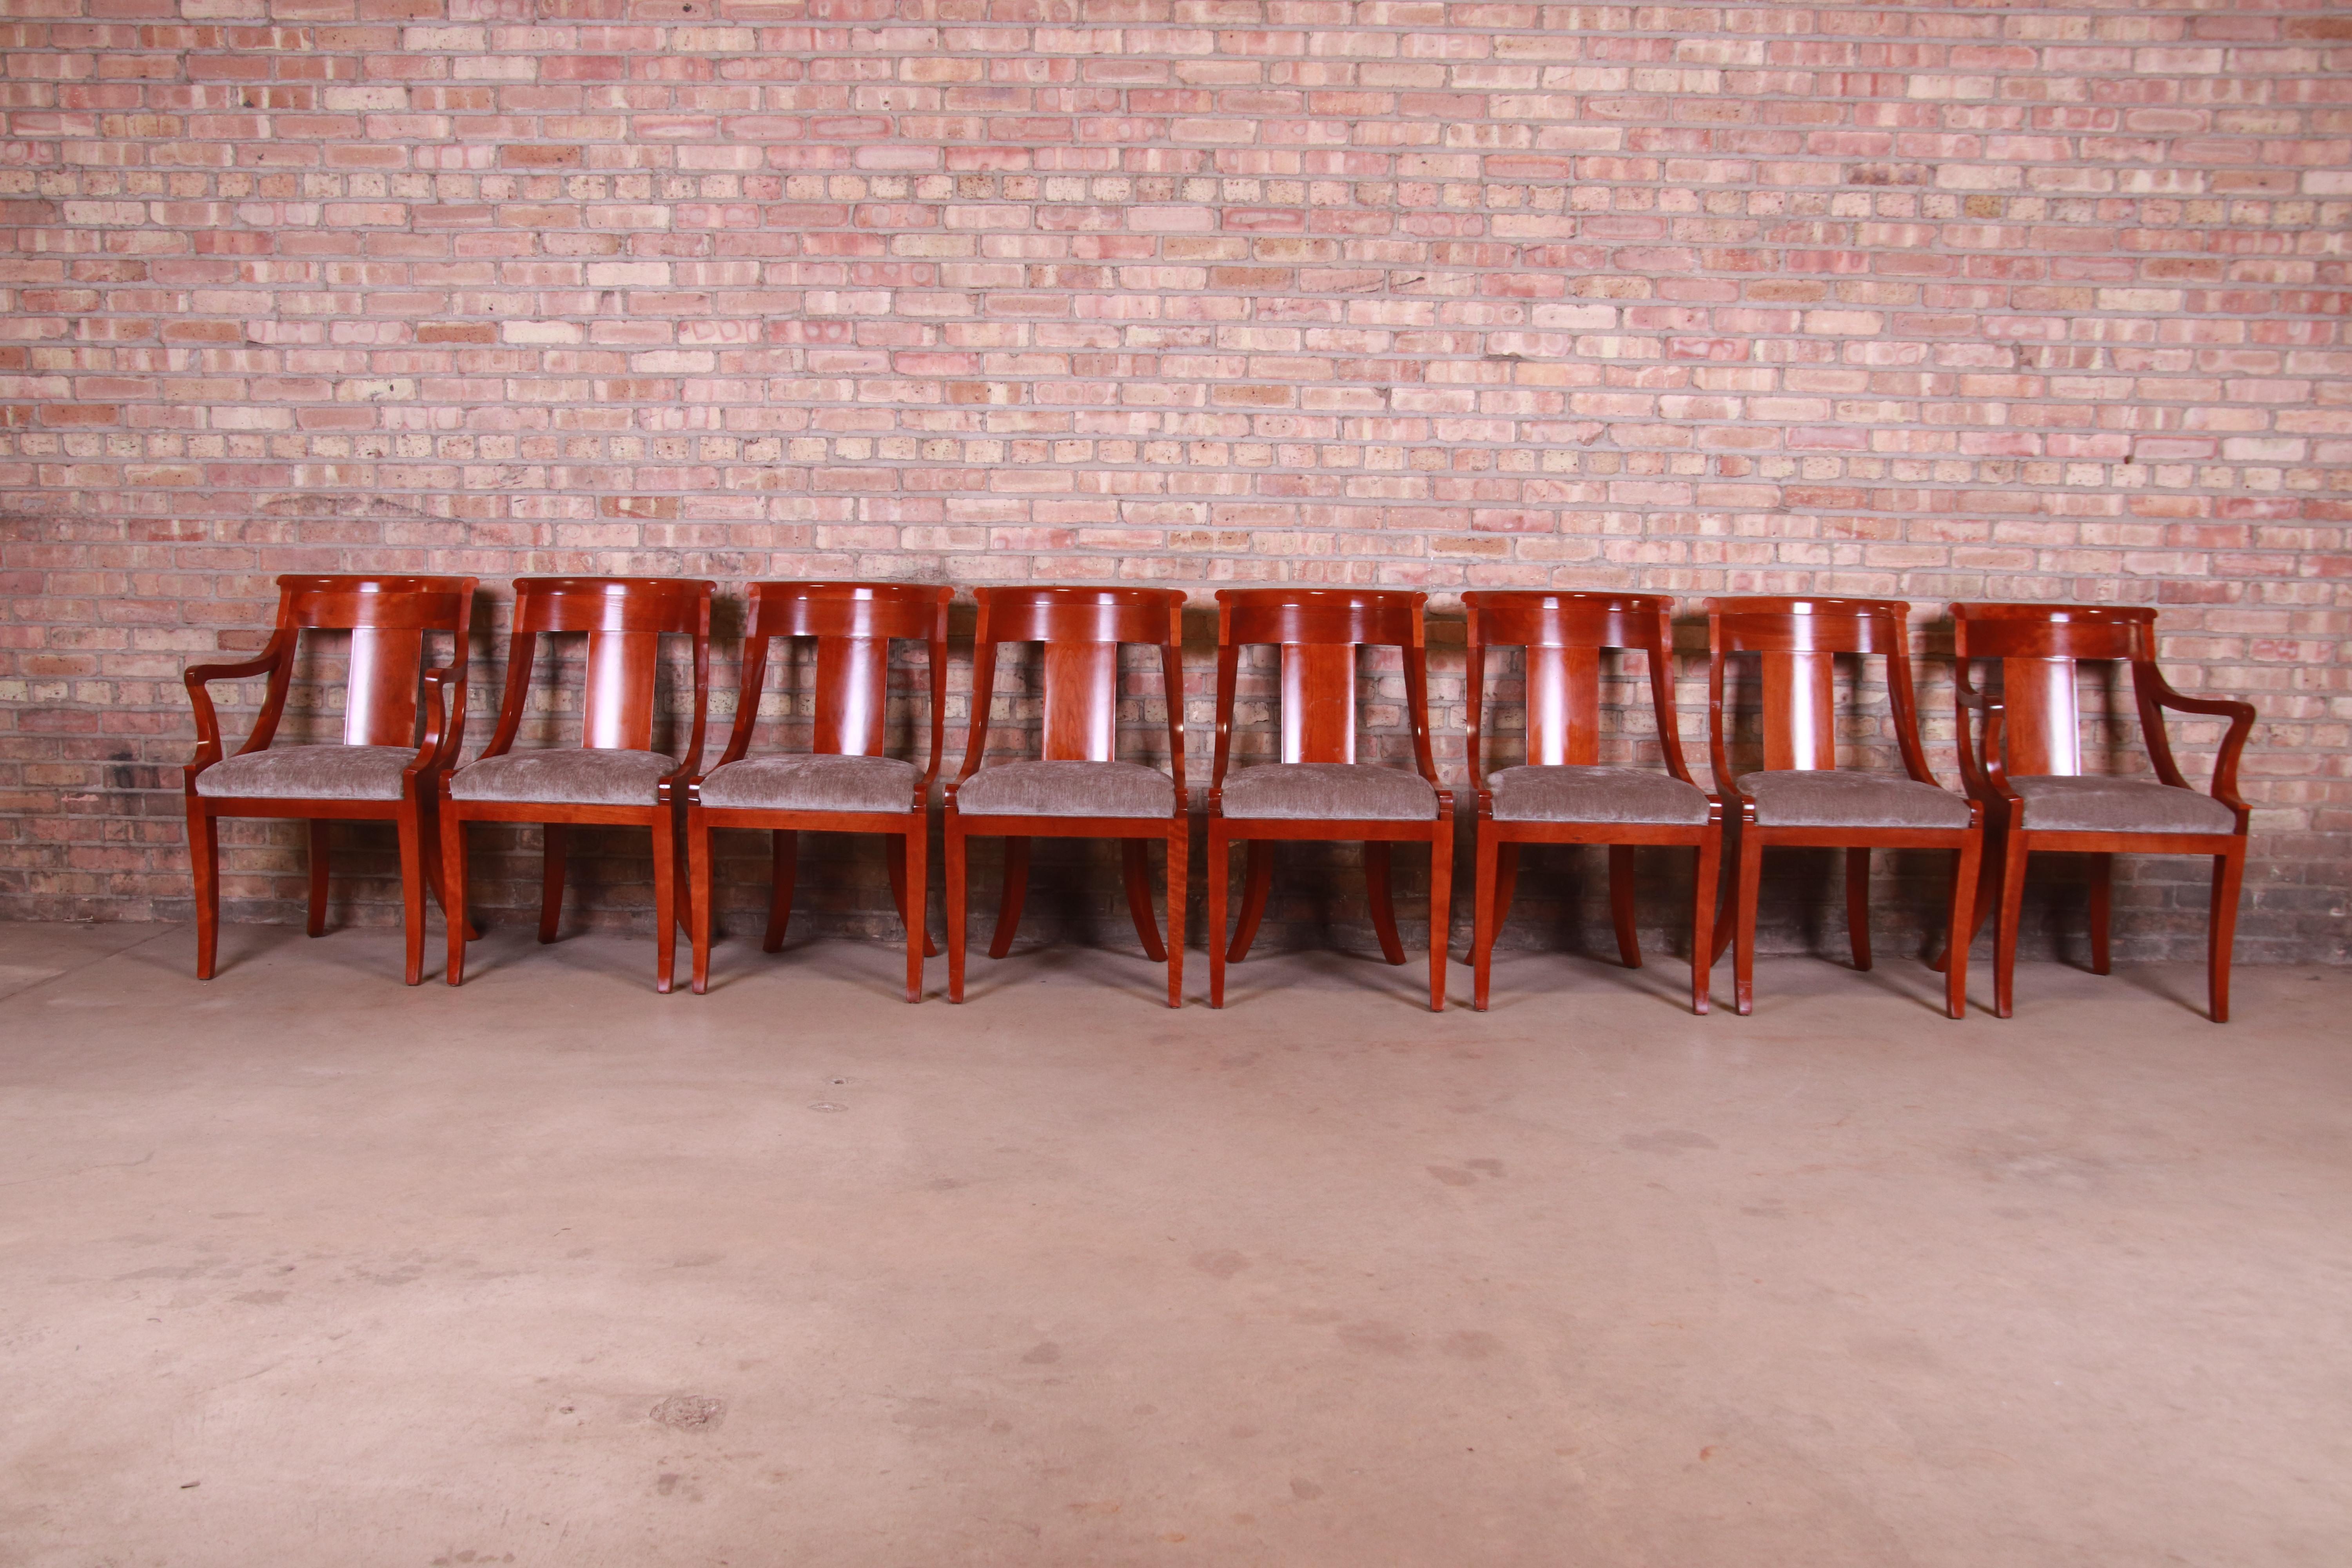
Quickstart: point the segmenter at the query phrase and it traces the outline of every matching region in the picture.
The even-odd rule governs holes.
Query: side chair
[[[907,999],[920,1000],[925,955],[934,952],[925,924],[929,791],[938,773],[943,743],[950,587],[897,584],[760,582],[750,584],[737,710],[727,747],[714,767],[687,785],[687,837],[691,889],[692,990],[698,994],[707,988],[712,925],[711,831],[714,827],[771,830],[772,881],[763,951],[779,952],[792,911],[800,831],[883,834],[892,893],[907,931]],[[748,755],[757,725],[772,638],[813,639],[815,657],[811,749],[807,752]],[[886,754],[890,643],[894,640],[921,641],[928,655],[929,741],[922,766]]]
[[[1736,800],[1740,816],[1733,933],[1717,932],[1717,950],[1735,933],[1736,1008],[1743,1016],[1751,1011],[1754,940],[1763,851],[1778,847],[1829,847],[1843,848],[1850,941],[1856,969],[1870,970],[1868,888],[1872,849],[1952,849],[1957,857],[1948,931],[1968,931],[1981,849],[1981,806],[1937,785],[1927,764],[1916,717],[1904,603],[1858,598],[1710,598],[1709,734],[1713,772],[1727,805]],[[1905,774],[1838,769],[1835,659],[1841,656],[1878,656],[1885,660],[1893,728]],[[1731,658],[1753,655],[1762,665],[1763,768],[1742,773],[1732,769],[1726,703],[1727,668]],[[1947,1012],[1955,1020],[1966,1016],[1966,944],[1959,945],[1947,973]]]
[[[1213,770],[1208,807],[1211,1005],[1223,1006],[1225,966],[1245,957],[1261,922],[1271,888],[1273,844],[1281,841],[1362,841],[1369,907],[1384,958],[1393,965],[1407,962],[1395,923],[1391,876],[1391,845],[1425,842],[1431,852],[1429,993],[1432,1011],[1442,1011],[1445,1001],[1454,824],[1452,795],[1438,784],[1430,739],[1423,610],[1426,594],[1395,591],[1272,588],[1221,590]],[[1415,769],[1411,771],[1358,761],[1357,655],[1365,644],[1401,648]],[[1232,769],[1232,732],[1243,647],[1271,644],[1280,647],[1280,762]],[[1236,928],[1227,936],[1229,846],[1246,843],[1246,883]]]
[[[2171,688],[2156,662],[2154,608],[1962,602],[1954,605],[1958,738],[1965,785],[1984,808],[1992,838],[1974,930],[1981,927],[1998,875],[1995,1015],[2011,1016],[2018,932],[2028,858],[2035,851],[2087,853],[2091,858],[2091,968],[2107,974],[2113,858],[2116,853],[2210,856],[2213,863],[2209,923],[2209,1012],[2214,1022],[2228,1020],[2231,952],[2245,859],[2251,806],[2236,792],[2239,763],[2257,714],[2249,702],[2186,695]],[[2084,662],[2126,662],[2153,778],[2098,775],[2084,772],[2077,674]],[[2228,720],[2208,795],[2189,785],[2174,758],[2164,718],[2167,710]],[[2002,681],[1998,696],[1975,689],[1970,671],[1978,661],[1998,661]]]
[[[1486,1009],[1493,945],[1511,902],[1521,844],[1608,845],[1611,903],[1620,958],[1628,969],[1642,965],[1635,922],[1634,847],[1644,845],[1693,847],[1697,850],[1691,955],[1693,1011],[1706,1014],[1722,838],[1721,805],[1692,781],[1682,750],[1675,710],[1669,598],[1603,593],[1482,591],[1466,593],[1469,764],[1478,801],[1474,944],[1474,1007]],[[1600,765],[1601,654],[1609,649],[1642,651],[1664,769]],[[1524,649],[1525,763],[1486,773],[1482,743],[1487,650],[1509,646]]]
[[[711,581],[643,577],[518,578],[505,688],[497,729],[480,758],[441,777],[442,837],[449,908],[448,984],[462,984],[466,938],[467,823],[477,820],[543,824],[543,873],[539,940],[551,943],[558,932],[570,826],[635,826],[650,831],[655,886],[657,992],[672,990],[677,928],[676,821],[683,784],[699,770],[708,707]],[[585,684],[579,746],[513,749],[528,708],[536,642],[542,634],[587,634]],[[668,634],[692,638],[692,712],[686,755],[678,760],[651,750],[660,638]]]
[[[259,655],[247,662],[195,667],[184,674],[198,731],[198,748],[184,773],[197,928],[197,976],[207,981],[215,975],[219,924],[218,818],[223,817],[305,817],[309,824],[309,936],[324,932],[330,868],[329,823],[339,819],[394,822],[403,885],[406,984],[422,981],[425,887],[446,904],[435,842],[436,782],[455,760],[465,721],[468,630],[477,580],[471,577],[285,575],[272,636]],[[300,635],[308,630],[350,633],[341,744],[273,745],[288,700]],[[227,757],[209,684],[264,675],[268,678],[262,707],[244,746]],[[423,670],[426,634],[447,634],[453,646],[447,665]],[[419,685],[424,694],[422,740],[419,736]]]
[[[944,842],[950,1000],[963,999],[967,939],[967,844],[972,835],[1005,839],[1003,881],[989,956],[1001,959],[1010,952],[1025,897],[1032,837],[1112,837],[1122,841],[1124,879],[1130,917],[1147,956],[1167,964],[1168,1006],[1181,1006],[1190,822],[1182,734],[1181,591],[1144,587],[979,587],[968,746],[961,771],[946,791]],[[986,764],[999,653],[1005,644],[1042,643],[1044,687],[1040,758]],[[1159,647],[1171,772],[1116,758],[1118,708],[1118,653],[1123,643]],[[1167,932],[1163,942],[1151,905],[1147,845],[1156,838],[1165,844]]]

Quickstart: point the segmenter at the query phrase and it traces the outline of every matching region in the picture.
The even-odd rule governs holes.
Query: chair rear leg
[[[1494,890],[1496,924],[1497,929],[1507,920],[1514,900],[1519,873],[1521,846],[1516,842],[1505,841],[1498,846],[1496,886]]]
[[[1258,931],[1270,894],[1273,848],[1271,840],[1245,840],[1244,901],[1227,952],[1228,961],[1237,963],[1245,958]],[[1223,925],[1218,923],[1218,935],[1223,940]]]
[[[2215,857],[2209,929],[2209,1013],[2213,1022],[2229,1022],[2231,969],[2245,856],[2245,842],[2242,837],[2231,851]]]
[[[564,824],[543,824],[543,865],[541,908],[537,940],[543,944],[556,941],[563,894],[568,847],[568,831]]]
[[[1147,839],[1135,838],[1121,840],[1123,876],[1132,923],[1147,955],[1152,962],[1166,962],[1167,949],[1161,941],[1152,903]]]
[[[771,902],[766,928],[762,939],[762,951],[772,954],[781,949],[791,916],[797,870],[797,831],[780,829],[772,833]]]
[[[1030,840],[1024,837],[1009,837],[1004,839],[1003,870],[999,910],[989,949],[991,959],[1001,959],[1010,953],[1025,900],[1030,859]]]
[[[1643,966],[1636,926],[1635,882],[1636,867],[1634,847],[1626,845],[1609,846],[1609,883],[1614,932],[1623,965],[1632,970]]]
[[[309,819],[308,824],[308,906],[307,936],[316,938],[325,934],[331,866],[330,823],[322,819]]]
[[[200,797],[190,800],[187,816],[197,941],[196,974],[201,981],[212,979],[215,971],[219,927],[219,879],[217,819],[201,805]]]
[[[1393,906],[1391,844],[1377,840],[1365,843],[1363,854],[1370,912],[1384,960],[1394,966],[1405,963],[1406,958],[1397,929]]]
[[[1716,947],[1714,928],[1719,897],[1721,836],[1710,829],[1698,847],[1695,882],[1691,953],[1693,1011],[1702,1016],[1710,1011],[1711,975]]]
[[[1866,847],[1850,847],[1844,850],[1844,878],[1850,942],[1856,971],[1868,972],[1873,965],[1869,930],[1869,900],[1872,851]]]
[[[2110,948],[2113,868],[2115,857],[2111,854],[2095,854],[2091,857],[2089,912],[2092,973],[2105,976],[2111,973]]]

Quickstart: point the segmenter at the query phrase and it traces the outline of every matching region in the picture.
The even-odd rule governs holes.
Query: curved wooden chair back
[[[1742,597],[1705,600],[1710,628],[1709,715],[1711,759],[1718,784],[1730,796],[1733,775],[1728,761],[1725,705],[1727,664],[1731,656],[1759,655],[1762,668],[1763,767],[1769,772],[1834,770],[1837,702],[1833,660],[1840,655],[1878,656],[1886,659],[1888,693],[1898,747],[1908,776],[1932,784],[1920,737],[1908,651],[1907,605],[1898,601],[1830,598]]]
[[[1221,786],[1226,773],[1242,647],[1272,644],[1280,647],[1280,760],[1285,763],[1354,763],[1359,726],[1356,649],[1364,645],[1398,647],[1402,652],[1408,695],[1407,705],[1418,770],[1434,784],[1426,697],[1425,594],[1405,591],[1271,588],[1220,590],[1215,596],[1220,609],[1214,784]]]
[[[928,648],[929,692],[929,752],[923,776],[926,786],[937,775],[943,737],[947,663],[948,607],[953,591],[946,586],[896,584],[765,581],[750,584],[736,717],[722,765],[747,753],[757,722],[772,638],[813,638],[816,644],[812,752],[821,754],[880,755],[887,745],[889,644],[894,640],[922,641]]]
[[[1490,647],[1523,649],[1525,697],[1525,759],[1531,765],[1594,765],[1600,762],[1601,653],[1611,649],[1643,651],[1660,741],[1669,770],[1675,778],[1691,783],[1677,731],[1670,649],[1672,600],[1660,595],[1539,591],[1475,591],[1462,595],[1467,611],[1467,729],[1474,781],[1486,776],[1482,747],[1486,653]]]
[[[511,747],[525,712],[537,639],[542,634],[585,633],[588,640],[581,744],[587,749],[651,750],[660,637],[686,635],[693,638],[693,705],[688,755],[699,756],[707,715],[710,605],[715,584],[707,580],[631,577],[518,578],[507,677],[497,730],[484,755],[500,755]]]
[[[1953,605],[1955,657],[1964,668],[1974,660],[1997,660],[2001,668],[2003,711],[2000,747],[2004,772],[2025,775],[2080,775],[2084,772],[2078,666],[2083,661],[2128,661],[2132,669],[2147,742],[2162,773],[2172,765],[2168,739],[2143,671],[2153,668],[2156,610],[2146,607],[1961,603]]]
[[[969,745],[959,780],[977,773],[986,752],[999,648],[1009,643],[1042,643],[1044,689],[1040,757],[1045,761],[1112,761],[1116,759],[1119,646],[1129,643],[1158,646],[1161,654],[1173,776],[1181,788],[1183,780],[1181,643],[1181,611],[1187,597],[1179,590],[1142,587],[1046,586],[979,587]]]
[[[274,660],[261,713],[240,754],[265,749],[275,736],[290,689],[296,643],[303,631],[349,631],[345,687],[343,742],[354,745],[409,746],[417,743],[419,699],[427,632],[451,633],[455,646],[445,676],[462,703],[472,597],[478,581],[470,577],[288,574],[279,577],[280,599],[273,637],[263,657]]]

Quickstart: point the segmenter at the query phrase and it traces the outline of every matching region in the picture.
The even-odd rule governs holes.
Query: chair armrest
[[[465,685],[453,679],[456,667],[441,667],[425,671],[422,680],[426,707],[425,729],[418,756],[406,771],[413,773],[428,767],[453,768],[463,742],[466,700]]]
[[[2000,732],[2005,721],[2005,703],[2000,699],[1964,685],[1956,685],[1955,693],[1957,724],[1956,749],[1965,793],[1973,799],[1989,800],[2006,805],[2020,799],[2007,784],[2000,750]],[[1981,730],[1972,745],[1966,716],[1972,710],[1983,715]]]
[[[199,770],[220,760],[225,749],[217,714],[206,687],[215,681],[241,679],[275,671],[288,651],[274,636],[269,645],[256,658],[236,663],[192,667],[184,672],[184,681],[191,700],[198,733],[197,752],[187,765],[190,770]]]
[[[2174,690],[2159,673],[2156,672],[2154,700],[2158,706],[2178,711],[2229,719],[2230,724],[2216,759],[2210,795],[2237,814],[2242,832],[2252,806],[2237,794],[2237,776],[2241,757],[2258,715],[2252,704],[2240,700],[2200,698]],[[2165,747],[2168,761],[2169,742]]]

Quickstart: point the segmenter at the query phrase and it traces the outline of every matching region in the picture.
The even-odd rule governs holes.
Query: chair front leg
[[[1741,833],[1738,854],[1734,927],[1735,1009],[1739,1016],[1749,1016],[1753,1004],[1753,971],[1762,851],[1758,834],[1751,830]]]
[[[1710,1011],[1711,973],[1717,949],[1714,928],[1720,892],[1721,834],[1710,827],[1697,847],[1693,905],[1693,926],[1691,953],[1693,1013],[1703,1016]]]
[[[467,914],[466,820],[446,805],[440,826],[447,953],[445,978],[451,987],[462,984],[468,922]]]
[[[308,854],[308,898],[307,935],[314,939],[325,934],[331,866],[330,821],[323,819],[309,819],[307,823]]]
[[[1445,1008],[1450,953],[1451,890],[1454,824],[1449,816],[1440,820],[1432,837],[1429,952],[1431,1011],[1440,1013]]]
[[[919,1002],[922,996],[925,956],[936,951],[928,931],[928,813],[916,813],[905,833],[890,841],[900,851],[897,857],[905,894],[901,900],[902,917],[906,923],[908,979],[907,991],[909,1003]]]
[[[2005,837],[2000,904],[1996,925],[1995,953],[1995,1016],[2010,1018],[2013,1003],[2013,979],[2029,851],[2025,833],[2012,829]]]
[[[2242,837],[2229,852],[2213,857],[2213,876],[2209,921],[2209,1014],[2214,1023],[2229,1022],[2231,967],[2246,851]]]
[[[667,995],[673,988],[678,912],[676,829],[672,808],[666,805],[656,810],[649,826],[652,844],[656,927],[656,992]]]
[[[1972,831],[1964,838],[1957,858],[1948,928],[1947,1015],[1956,1020],[1965,1019],[1967,1013],[1967,992],[1968,946],[1963,933],[1969,930],[1983,846],[1981,831]]]
[[[949,996],[953,1004],[963,1001],[968,918],[967,904],[967,839],[959,816],[951,811],[947,817],[944,843],[946,913],[948,932]]]
[[[420,818],[417,802],[412,794],[403,799],[395,817],[404,911],[404,984],[414,986],[421,983],[425,940],[427,831]]]
[[[690,988],[696,995],[707,994],[713,921],[711,852],[711,833],[700,807],[689,805],[688,809],[687,845],[688,866],[691,969]]]
[[[1223,1006],[1225,973],[1229,958],[1226,923],[1229,894],[1230,841],[1222,817],[1213,816],[1210,820],[1206,866],[1207,888],[1207,941],[1210,967],[1210,1004],[1213,1009]]]
[[[927,888],[923,897],[909,903],[909,850],[916,851],[914,858],[919,864],[924,858],[921,851],[927,848],[927,834],[922,828],[911,827],[886,838],[886,866],[895,906],[908,931],[920,934],[925,956],[936,954],[937,949],[929,937],[923,910],[917,906],[927,906]],[[924,888],[919,869],[913,877],[914,887]]]
[[[189,797],[187,817],[197,942],[196,972],[198,980],[210,980],[215,973],[219,926],[219,879],[217,820],[204,805],[201,796]]]
[[[1171,826],[1166,842],[1167,921],[1165,942],[1168,970],[1168,1004],[1172,1009],[1182,1005],[1183,960],[1187,931],[1187,889],[1189,850],[1189,818],[1178,818]]]
[[[1474,975],[1474,1011],[1486,1011],[1489,1005],[1491,957],[1504,910],[1496,897],[1498,847],[1492,820],[1482,818],[1478,825],[1474,869],[1474,926],[1472,950]]]

